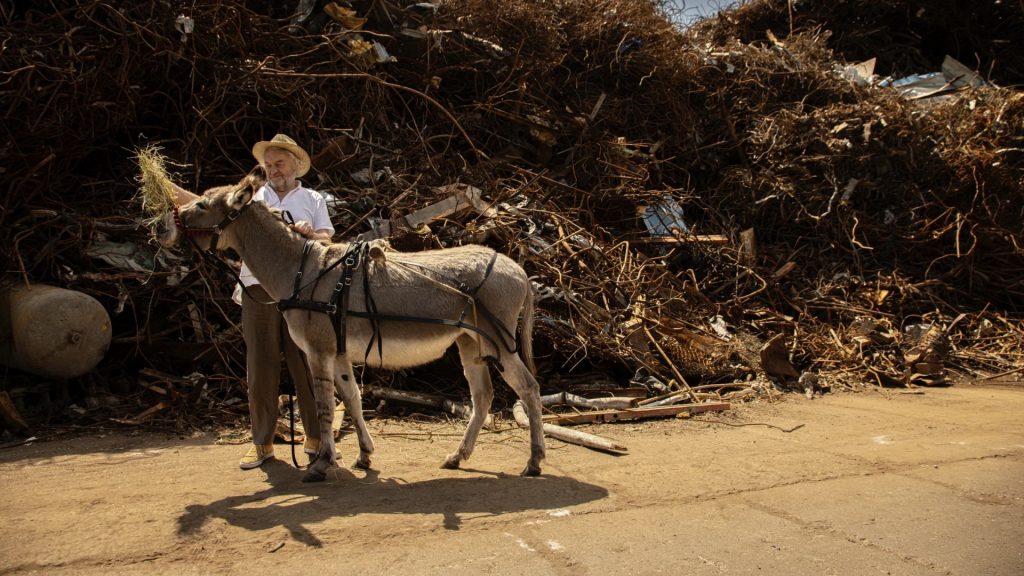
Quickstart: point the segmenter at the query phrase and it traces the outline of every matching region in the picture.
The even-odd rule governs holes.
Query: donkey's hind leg
[[[501,355],[500,361],[502,366],[502,377],[517,394],[525,406],[529,421],[531,444],[531,455],[526,467],[522,472],[522,476],[538,476],[541,472],[540,462],[545,458],[545,447],[539,388],[537,381],[517,354],[505,352]]]
[[[347,412],[350,416],[356,429],[356,433],[360,450],[359,458],[352,465],[357,468],[366,470],[370,469],[371,463],[370,457],[374,450],[374,443],[368,429],[363,415],[361,395],[354,378],[351,362],[344,356],[338,356],[335,361],[335,386],[344,403]]]
[[[457,343],[465,376],[469,383],[472,402],[472,414],[459,449],[445,458],[442,468],[457,469],[461,461],[469,458],[474,449],[476,440],[489,412],[493,399],[494,394],[488,366],[479,356],[480,347],[478,341],[474,337],[464,334],[458,338]]]

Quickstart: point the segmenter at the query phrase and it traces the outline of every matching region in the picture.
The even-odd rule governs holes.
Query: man
[[[253,444],[238,465],[243,469],[256,468],[273,456],[273,442],[278,414],[278,393],[280,369],[280,354],[283,344],[286,362],[298,397],[300,413],[306,436],[304,451],[314,456],[319,450],[320,429],[309,375],[301,351],[288,335],[287,328],[275,303],[244,264],[239,276],[246,289],[242,295],[242,328],[247,350],[247,371],[249,405]],[[313,240],[329,240],[334,232],[323,196],[313,190],[303,187],[298,179],[307,173],[311,164],[309,154],[287,135],[277,134],[269,141],[262,141],[255,144],[251,151],[266,173],[268,182],[255,193],[252,199],[289,212],[295,221],[292,229]]]
[[[320,431],[311,384],[301,351],[289,336],[282,316],[273,300],[260,285],[259,281],[243,263],[239,278],[246,289],[236,288],[235,296],[241,295],[243,336],[246,346],[246,360],[249,406],[253,444],[238,465],[244,470],[256,468],[274,456],[273,441],[277,422],[281,346],[299,401],[299,409],[306,435],[304,451],[312,456],[318,452]],[[298,179],[307,173],[311,164],[309,154],[288,136],[279,133],[270,140],[256,143],[251,151],[266,173],[267,183],[254,194],[252,199],[289,212],[295,221],[292,228],[304,236],[316,240],[329,240],[334,232],[323,197],[318,192],[304,187]],[[179,188],[176,192],[176,204],[184,204],[198,197]]]

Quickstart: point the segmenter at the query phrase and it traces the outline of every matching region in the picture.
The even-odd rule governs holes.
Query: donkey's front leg
[[[351,361],[345,356],[337,356],[335,360],[335,386],[345,405],[346,410],[352,420],[356,430],[360,453],[353,466],[365,470],[370,470],[371,456],[374,450],[374,443],[367,427],[362,410],[362,403],[360,391],[354,377]]]
[[[322,354],[316,355],[307,354],[312,375],[317,417],[320,428],[320,446],[315,461],[310,464],[307,472],[302,479],[303,482],[312,482],[323,481],[326,477],[326,472],[334,463],[337,458],[333,435],[333,421],[335,409],[334,390],[334,373],[333,356],[329,355],[325,360]]]

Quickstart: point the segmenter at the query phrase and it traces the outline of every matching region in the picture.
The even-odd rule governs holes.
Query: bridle
[[[238,272],[219,257],[216,252],[220,236],[228,226],[240,218],[243,213],[253,204],[252,198],[238,209],[231,209],[221,222],[211,227],[191,227],[184,225],[177,207],[173,208],[173,217],[175,225],[196,251],[200,254],[201,258],[209,262],[215,267],[224,271],[235,280],[245,293],[255,301],[268,305],[272,302],[263,302],[251,295],[241,279]],[[212,236],[209,247],[205,250],[200,247],[195,237]],[[285,210],[281,217],[287,222],[292,216]]]
[[[198,249],[198,245],[195,241],[195,237],[212,236],[210,247],[205,251],[213,255],[216,251],[220,236],[227,227],[229,225],[238,219],[244,211],[248,209],[252,203],[251,198],[247,203],[236,209],[232,209],[221,222],[214,226],[210,227],[191,227],[184,225],[177,206],[173,208],[173,217],[175,226],[191,241],[194,247]]]

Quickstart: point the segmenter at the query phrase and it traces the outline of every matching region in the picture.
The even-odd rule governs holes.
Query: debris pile
[[[920,49],[908,60],[904,36],[890,27],[848,26],[879,14],[876,2],[758,2],[727,10],[683,33],[652,3],[623,0],[508,0],[301,2],[136,3],[118,8],[93,0],[0,9],[5,144],[0,149],[6,187],[0,216],[6,286],[43,282],[85,292],[106,305],[114,334],[108,357],[94,372],[70,383],[72,399],[101,387],[138,401],[131,406],[75,408],[92,416],[196,425],[207,413],[244,414],[244,355],[230,280],[212,267],[155,247],[138,196],[136,150],[155,146],[178,184],[196,191],[238,180],[254,167],[249,145],[282,131],[315,154],[307,184],[328,195],[338,239],[382,235],[403,251],[484,242],[522,262],[534,280],[539,310],[535,347],[545,391],[622,397],[617,389],[639,389],[642,399],[672,394],[689,402],[749,398],[782,388],[813,394],[836,387],[927,384],[1014,374],[1024,352],[1024,213],[1024,93],[999,85],[1019,82],[1020,59],[1001,42],[1018,39],[1024,19],[1016,2],[963,21],[982,61],[967,60],[987,81],[958,83],[922,98],[906,96],[858,62],[874,56],[887,75],[937,70],[945,57]],[[455,361],[407,374],[364,373],[369,384],[464,399]],[[39,415],[34,377],[11,372],[5,385],[17,408]],[[916,2],[924,17],[939,13],[948,2]],[[883,12],[889,16],[911,3],[889,2]]]
[[[988,80],[1004,86],[1021,85],[1024,80],[1024,56],[1018,48],[1024,43],[1024,6],[1004,1],[961,2],[954,0],[886,0],[879,2],[867,0],[754,0],[695,25],[698,34],[706,36],[716,44],[736,38],[743,42],[762,41],[769,30],[780,36],[803,30],[821,29],[831,31],[827,45],[842,61],[857,62],[877,58],[879,74],[899,78],[918,73],[932,72],[947,55],[969,64]]]

